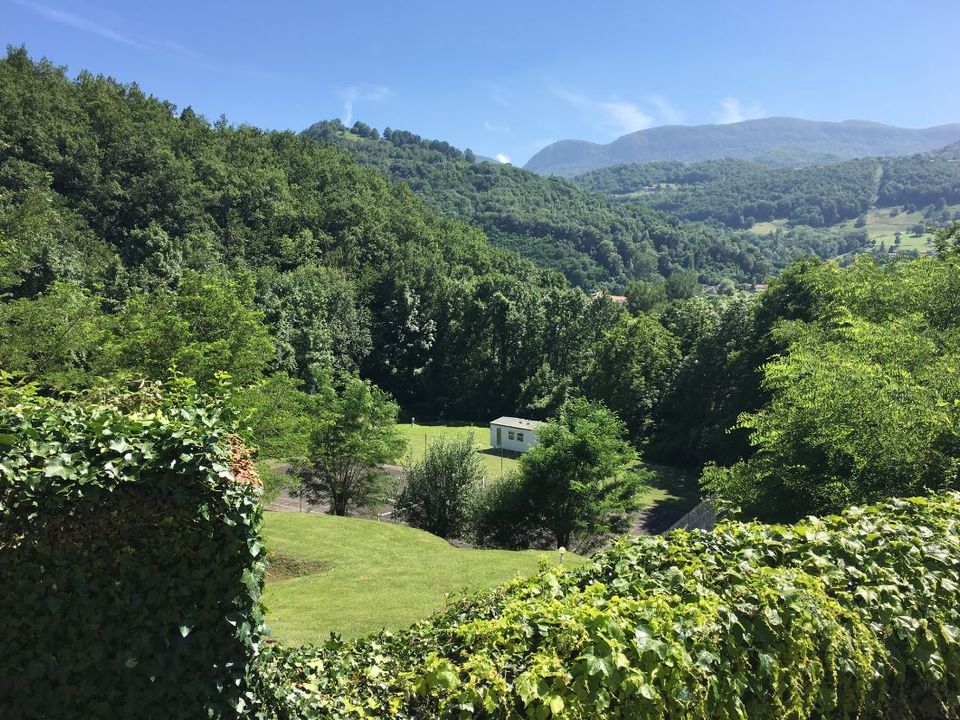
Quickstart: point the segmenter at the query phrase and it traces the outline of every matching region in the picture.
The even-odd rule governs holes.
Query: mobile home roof
[[[491,425],[499,425],[505,427],[526,430],[532,430],[543,423],[539,421],[513,417],[504,416],[490,422]]]

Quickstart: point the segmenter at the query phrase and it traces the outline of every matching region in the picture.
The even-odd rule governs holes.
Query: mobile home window
[[[508,431],[508,438],[509,440],[513,440],[515,439],[515,435],[514,431]]]
[[[517,433],[517,441],[522,442],[523,442],[524,438],[524,434],[522,433]]]

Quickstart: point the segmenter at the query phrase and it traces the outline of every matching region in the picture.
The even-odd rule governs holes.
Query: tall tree
[[[578,397],[567,401],[556,416],[538,429],[538,442],[520,461],[521,492],[530,521],[550,534],[558,547],[569,546],[574,539],[583,547],[591,546],[607,534],[626,530],[630,513],[637,509],[637,498],[649,473],[637,468],[638,455],[626,438],[625,425],[615,414],[602,405]]]

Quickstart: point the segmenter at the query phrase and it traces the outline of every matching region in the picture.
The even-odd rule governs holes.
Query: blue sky
[[[628,2],[421,1],[387,2],[140,2],[113,0],[0,0],[0,39],[69,68],[107,74],[214,119],[223,113],[233,122],[300,130],[317,120],[334,117],[409,130],[522,165],[537,149],[557,139],[580,138],[604,143],[627,132],[661,124],[698,124],[779,115],[828,120],[867,119],[913,128],[960,121],[960,63],[956,57],[960,4],[957,0],[870,0],[808,0]]]

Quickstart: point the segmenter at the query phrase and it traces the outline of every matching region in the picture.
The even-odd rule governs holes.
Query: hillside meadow
[[[397,630],[423,619],[463,595],[499,585],[518,576],[532,576],[544,562],[548,566],[560,562],[556,551],[514,551],[459,548],[426,532],[390,523],[317,514],[266,512],[264,526],[264,537],[272,570],[268,570],[264,601],[268,609],[267,622],[275,638],[285,644],[322,643],[333,631],[345,638],[357,638],[383,629]],[[583,560],[568,552],[564,559],[567,565],[579,565]]]

